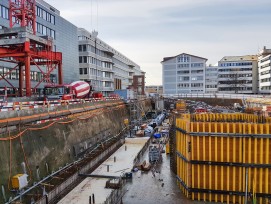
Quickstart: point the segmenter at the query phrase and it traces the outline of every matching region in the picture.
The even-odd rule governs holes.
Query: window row
[[[36,6],[36,16],[40,17],[47,21],[48,22],[49,22],[55,25],[55,16],[49,13],[43,9],[38,6]]]
[[[217,88],[217,85],[206,85],[206,88]]]
[[[242,71],[252,71],[252,68],[234,68],[232,69],[219,69],[218,72],[227,72]]]
[[[178,62],[189,62],[190,58],[191,57],[184,55],[180,55],[182,56],[178,57]]]
[[[262,69],[268,67],[270,67],[271,65],[271,63],[268,63],[259,67]]]
[[[219,81],[218,84],[224,84],[236,86],[241,86],[245,84],[252,84],[252,80],[229,80],[227,81]]]
[[[0,17],[1,17],[5,19],[9,19],[9,9],[4,6],[0,5]]]
[[[261,71],[260,75],[264,75],[269,74],[271,73],[271,70],[267,70],[262,72]]]
[[[203,87],[203,83],[191,83],[191,87]]]
[[[206,76],[217,76],[217,73],[207,73]]]
[[[189,70],[186,70],[182,71],[177,71],[177,74],[189,74],[191,72]]]
[[[270,56],[266,58],[261,60],[260,62],[262,63],[267,61],[270,60],[271,60],[271,56]]]
[[[84,52],[88,51],[96,54],[100,56],[104,56],[106,54],[100,50],[96,48],[96,52],[95,49],[95,47],[89,44],[82,44],[84,45],[79,45],[78,48],[79,52]]]
[[[271,78],[264,78],[266,79],[261,79],[261,82],[270,82],[271,80]]]
[[[84,63],[93,64],[101,67],[102,65],[102,61],[99,60],[93,57],[89,56],[79,56],[79,63]]]
[[[44,75],[40,72],[35,71],[31,71],[30,73],[30,77],[31,81],[36,81],[38,82],[42,80],[43,76]],[[9,73],[9,74],[5,76],[6,79],[19,80],[19,70],[17,69],[13,70]],[[0,75],[4,75],[8,73],[9,72],[10,72],[11,68],[0,67]],[[55,83],[56,83],[56,75],[54,74],[50,74],[50,80]],[[23,70],[23,74],[24,76],[24,72]]]
[[[194,74],[198,74],[203,73],[203,70],[191,70],[191,73]]]
[[[192,76],[191,79],[191,81],[203,80],[203,76]]]
[[[88,74],[94,76],[103,77],[103,75],[102,71],[91,68],[79,68],[79,74],[82,75],[86,75]]]
[[[41,24],[36,22],[36,27],[37,33],[41,33],[40,34],[52,37],[54,39],[56,39],[55,30],[52,29],[45,26]]]
[[[260,90],[271,90],[271,86],[264,86],[260,88],[262,89]]]
[[[179,88],[184,87],[190,87],[190,84],[186,83],[179,83],[178,86]]]
[[[178,68],[186,68],[191,66],[188,64],[180,64],[179,63]]]
[[[218,78],[231,78],[246,77],[252,77],[252,74],[220,74],[219,73]]]
[[[248,91],[252,90],[252,87],[222,87],[218,88],[218,91],[244,91],[248,90]]]
[[[191,67],[203,67],[204,64],[202,63],[191,63]]]
[[[221,63],[220,65],[221,67],[236,66],[245,66],[252,65],[252,62],[244,62],[240,63]]]

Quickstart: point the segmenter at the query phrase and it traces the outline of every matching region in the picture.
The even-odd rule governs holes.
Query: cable
[[[26,163],[29,173],[29,178],[30,176],[29,181],[33,180],[32,179],[32,173],[27,159],[24,148],[22,140],[22,138],[20,135],[19,139],[20,137],[20,142],[23,154],[25,163]],[[20,130],[20,125],[19,128]]]
[[[10,136],[9,134],[9,137],[4,138],[0,138],[0,141],[5,141],[17,139],[17,138],[22,136],[25,132],[29,131],[33,131],[46,129],[50,127],[55,124],[68,124],[73,122],[77,120],[86,120],[92,117],[102,113],[105,112],[104,109],[103,111],[96,114],[91,115],[88,117],[84,118],[76,117],[73,119],[69,121],[64,122],[60,122],[54,121],[47,125],[42,127],[30,128],[28,128],[24,130],[21,132],[20,132],[16,135]],[[110,111],[112,111],[116,109],[120,109],[120,108],[125,105],[119,105],[114,108],[109,110]]]

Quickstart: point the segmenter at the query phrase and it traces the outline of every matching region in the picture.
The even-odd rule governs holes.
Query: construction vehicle
[[[46,101],[55,100],[59,100],[59,99],[63,100],[80,99],[88,97],[90,97],[91,92],[92,90],[92,86],[86,82],[82,81],[76,81],[69,84],[55,85],[46,85],[44,88],[44,100]]]

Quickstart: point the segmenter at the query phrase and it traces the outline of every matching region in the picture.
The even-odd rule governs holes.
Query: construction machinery
[[[90,86],[87,82],[81,81],[75,81],[70,84],[56,85],[46,85],[44,89],[44,99],[45,101],[50,100],[56,100],[60,99],[62,100],[79,99],[84,98],[88,96],[90,96],[92,90],[92,86]]]

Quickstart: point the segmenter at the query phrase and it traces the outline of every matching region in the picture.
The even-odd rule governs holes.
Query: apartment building
[[[60,11],[55,8],[42,0],[36,0],[36,32],[38,36],[48,36],[52,38],[54,46],[54,51],[62,52],[63,62],[63,79],[64,83],[69,83],[79,79],[78,66],[79,68],[78,53],[78,44],[77,27],[68,21],[61,17]],[[9,28],[9,0],[0,0],[0,29]],[[39,83],[42,73],[36,66],[31,68],[31,81],[32,87]],[[14,69],[7,77],[14,86],[18,88],[19,71]],[[0,74],[4,74],[9,72],[12,66],[14,68],[14,64],[7,63],[0,61]],[[51,81],[57,82],[57,72],[55,71],[50,74]],[[0,80],[0,88],[5,86],[10,87],[10,85],[4,80]],[[43,88],[45,83],[41,83],[38,88]],[[44,69],[43,66],[39,68]]]
[[[205,93],[205,75],[206,63],[207,59],[202,57],[192,55],[184,53],[171,57],[165,57],[162,62],[162,78],[163,88],[164,94],[171,94],[192,93]]]
[[[271,49],[266,49],[266,47],[264,47],[261,51],[258,56],[258,65],[259,83],[259,93],[266,94],[270,94],[271,92]]]
[[[80,80],[89,81],[92,85],[95,91],[102,92],[106,97],[116,89],[125,89],[133,87],[133,76],[140,76],[144,75],[144,73],[137,64],[103,41],[97,37],[97,33],[95,32],[90,33],[90,32],[83,28],[78,28],[78,39],[79,47],[78,45],[79,55],[79,76]],[[144,91],[144,87],[139,87],[140,92]],[[145,80],[142,81],[145,83]]]
[[[258,69],[258,57],[255,55],[246,55],[244,56],[226,56],[221,59],[218,63],[218,82],[217,87],[219,93],[228,93],[249,94],[258,93],[258,73],[257,75]]]
[[[214,94],[218,92],[217,86],[218,82],[218,66],[208,66],[206,67],[205,76],[205,93]]]

